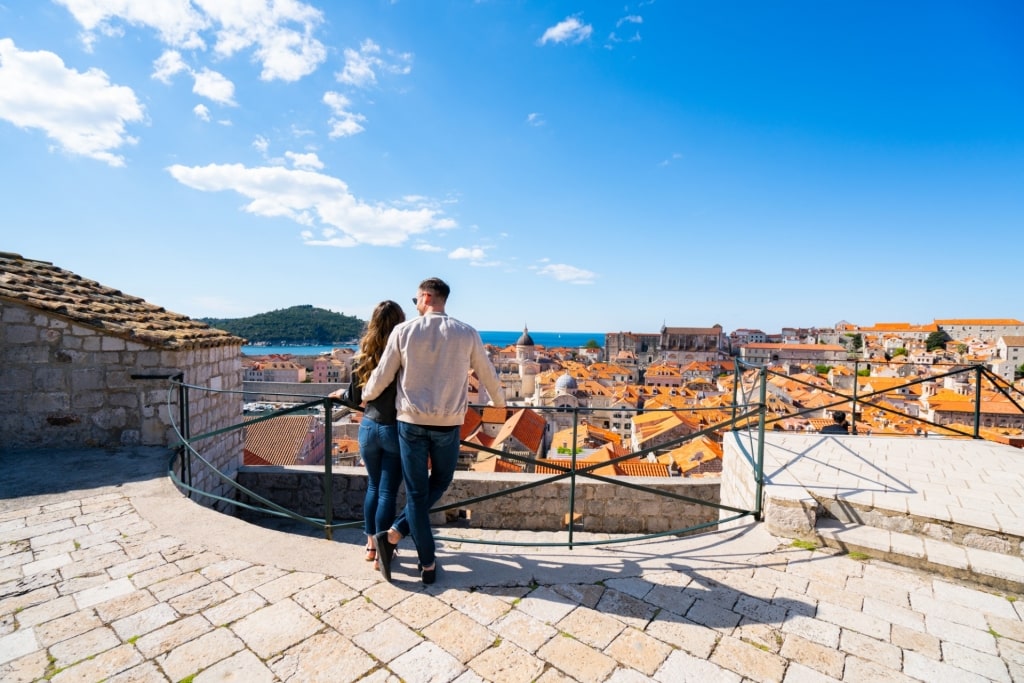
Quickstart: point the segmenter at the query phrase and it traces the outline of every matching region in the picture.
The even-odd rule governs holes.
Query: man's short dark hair
[[[419,286],[419,290],[428,292],[445,302],[450,294],[450,287],[444,281],[439,278],[428,278],[421,282]]]

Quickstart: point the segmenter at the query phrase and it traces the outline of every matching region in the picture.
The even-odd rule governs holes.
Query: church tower
[[[516,343],[516,357],[519,367],[519,374],[522,381],[522,394],[524,398],[533,396],[536,388],[536,378],[540,370],[539,365],[536,360],[536,351],[535,344],[528,332],[528,328],[524,324],[524,331]]]

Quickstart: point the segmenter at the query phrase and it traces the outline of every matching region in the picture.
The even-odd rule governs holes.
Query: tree
[[[1024,364],[1022,364],[1022,365],[1016,368],[1015,371],[1015,379],[1018,378],[1024,377]]]
[[[589,339],[585,344],[585,348],[590,349],[597,349],[601,348],[600,343],[593,339]]]
[[[907,356],[908,352],[906,348],[901,347],[893,350],[892,357],[903,356]]]
[[[816,365],[815,368],[816,373],[820,375],[827,375],[831,368],[830,366],[822,364],[823,365]]]
[[[944,349],[945,345],[951,339],[945,331],[941,330],[937,330],[937,331],[930,333],[926,339],[926,347],[928,351],[933,351],[937,349]]]

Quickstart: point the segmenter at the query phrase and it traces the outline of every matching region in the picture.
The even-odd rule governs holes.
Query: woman
[[[376,562],[377,556],[374,538],[377,532],[388,529],[395,519],[397,492],[402,480],[397,423],[396,398],[397,378],[381,395],[366,403],[358,434],[360,453],[369,475],[364,503],[364,527],[367,537],[366,560]],[[361,403],[361,389],[378,363],[392,329],[405,320],[404,310],[394,301],[386,300],[376,306],[359,345],[360,350],[353,370],[354,398]]]

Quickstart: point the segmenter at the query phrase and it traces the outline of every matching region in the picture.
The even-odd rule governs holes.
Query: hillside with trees
[[[202,322],[245,339],[250,343],[321,345],[351,342],[361,335],[365,323],[358,318],[308,305],[300,305],[243,318],[230,319],[214,318],[199,318]]]

